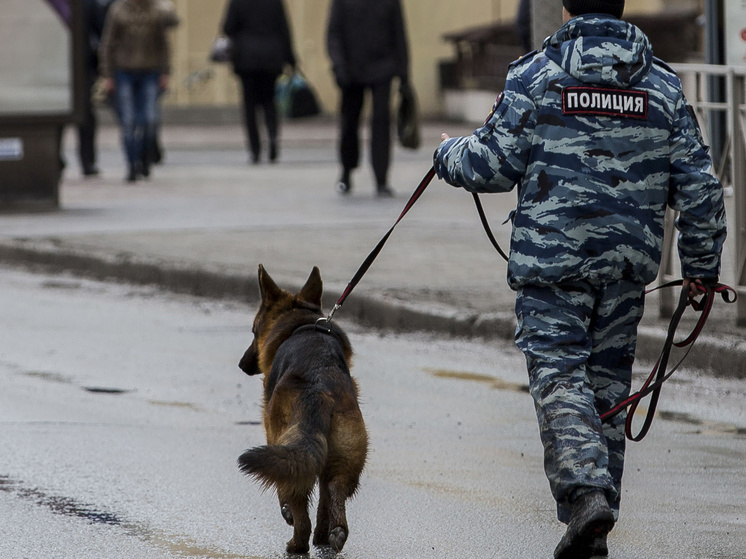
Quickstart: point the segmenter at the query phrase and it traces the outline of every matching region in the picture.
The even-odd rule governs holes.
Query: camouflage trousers
[[[610,423],[602,424],[599,416],[629,395],[638,327],[644,308],[644,285],[631,282],[604,284],[586,281],[579,281],[557,286],[524,286],[517,292],[516,307],[517,322],[516,343],[526,356],[531,394],[534,400],[544,452],[545,471],[558,508],[558,519],[566,524],[569,520],[571,502],[583,493],[597,489],[604,491],[616,517],[618,516],[625,448],[624,424],[627,413],[618,414]]]

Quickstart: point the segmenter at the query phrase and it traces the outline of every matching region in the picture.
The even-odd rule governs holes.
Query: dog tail
[[[238,459],[238,466],[243,473],[254,476],[266,489],[272,486],[313,486],[317,477],[321,471],[326,459],[327,449],[326,439],[315,434],[286,445],[263,445],[245,451]]]
[[[273,486],[298,487],[313,487],[316,478],[321,472],[326,462],[328,450],[327,438],[330,430],[331,418],[331,411],[316,406],[312,414],[302,414],[304,419],[300,424],[290,429],[286,436],[287,440],[282,444],[258,446],[245,451],[238,459],[238,467],[243,473],[253,476],[266,488]]]

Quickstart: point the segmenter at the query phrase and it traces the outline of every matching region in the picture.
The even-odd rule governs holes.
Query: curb
[[[222,270],[212,270],[129,255],[102,256],[56,247],[54,241],[45,238],[45,246],[23,246],[24,241],[0,241],[0,262],[9,265],[42,270],[48,273],[68,273],[100,281],[126,282],[141,285],[154,285],[171,292],[218,299],[225,299],[250,303],[259,301],[259,290],[257,280],[253,275],[240,275]],[[516,319],[512,313],[470,313],[395,300],[383,296],[357,295],[345,302],[344,317],[366,327],[399,332],[428,332],[456,337],[513,340]],[[709,335],[699,337],[694,350],[686,357],[686,368],[700,371],[718,378],[746,379],[746,341],[732,337],[728,338]],[[659,327],[642,325],[638,329],[637,359],[645,363],[655,363],[667,333]],[[341,293],[331,290],[324,293],[324,308],[331,309]],[[288,290],[300,289],[301,285],[287,285]]]

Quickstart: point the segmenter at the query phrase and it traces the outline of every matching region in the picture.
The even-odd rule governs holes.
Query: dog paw
[[[291,510],[290,511],[290,507],[287,503],[283,503],[281,507],[281,513],[283,517],[288,525],[292,526],[294,522]]]
[[[314,531],[313,542],[313,546],[324,546],[329,545],[329,537],[328,530],[322,528],[318,528]]]
[[[329,544],[336,552],[341,551],[346,542],[348,536],[347,529],[341,526],[337,526],[329,532]]]
[[[308,553],[310,548],[307,542],[305,543],[296,543],[294,538],[287,543],[286,549],[287,553],[294,554],[304,554]]]

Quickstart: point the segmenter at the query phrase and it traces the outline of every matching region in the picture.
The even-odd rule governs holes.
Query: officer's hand
[[[705,284],[710,280],[694,279],[685,278],[681,287],[688,288],[688,293],[689,303],[696,309],[698,304],[701,302],[696,299],[706,293],[706,289]]]
[[[450,139],[450,136],[448,134],[444,133],[442,133],[441,136],[442,141],[444,141]]]

